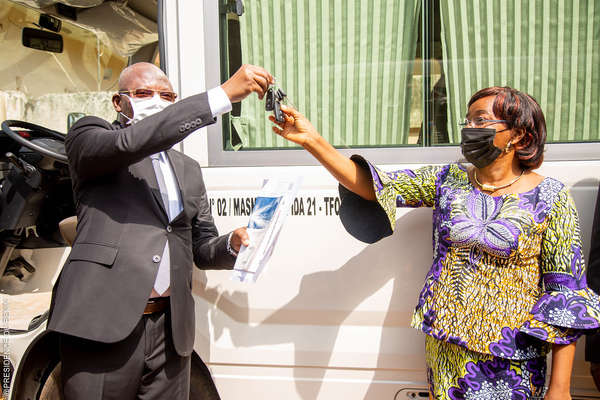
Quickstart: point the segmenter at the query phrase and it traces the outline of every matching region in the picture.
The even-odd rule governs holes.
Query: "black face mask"
[[[498,158],[503,151],[492,143],[497,132],[495,129],[487,128],[462,128],[461,133],[462,138],[461,145],[461,149],[463,154],[468,161],[478,168],[483,168],[489,165]]]

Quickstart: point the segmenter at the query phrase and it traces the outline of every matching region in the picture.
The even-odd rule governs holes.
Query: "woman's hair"
[[[479,90],[469,99],[468,108],[477,100],[485,97],[494,96],[493,111],[497,118],[508,121],[507,125],[516,131],[525,133],[523,137],[515,146],[515,151],[521,167],[525,169],[534,169],[539,167],[543,161],[544,146],[546,141],[546,125],[545,118],[540,106],[534,98],[527,94],[519,91],[510,87],[499,87],[495,86]]]

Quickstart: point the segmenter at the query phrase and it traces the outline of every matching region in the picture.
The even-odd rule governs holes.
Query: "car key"
[[[265,110],[268,111],[273,111],[274,107],[274,100],[275,102],[274,96],[274,92],[272,88],[273,87],[269,87],[266,94],[265,105]]]
[[[275,101],[274,104],[274,109],[273,111],[276,121],[282,123],[280,122],[285,122],[284,114],[281,110],[279,101]]]
[[[265,111],[273,111],[273,113],[277,122],[285,122],[284,114],[281,110],[281,101],[285,99],[287,95],[281,88],[276,88],[272,86],[267,90],[265,102]]]

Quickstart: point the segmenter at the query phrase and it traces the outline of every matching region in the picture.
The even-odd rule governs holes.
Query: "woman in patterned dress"
[[[463,156],[474,165],[468,168],[460,164],[422,167],[416,170],[384,172],[358,155],[346,158],[325,141],[304,116],[292,108],[282,107],[287,120],[273,127],[274,132],[305,148],[346,188],[366,201],[377,202],[387,215],[391,229],[395,226],[395,207],[433,207],[433,261],[413,315],[412,326],[426,333],[426,364],[431,397],[437,399],[570,399],[570,380],[576,340],[587,330],[600,327],[600,305],[598,296],[587,288],[577,212],[568,189],[560,181],[532,172],[542,164],[546,132],[544,116],[537,102],[528,95],[508,87],[491,87],[479,91],[470,99],[461,144]],[[551,350],[553,357],[549,388],[545,394],[546,355]]]

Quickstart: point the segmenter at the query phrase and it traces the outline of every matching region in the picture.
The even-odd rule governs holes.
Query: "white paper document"
[[[250,243],[248,247],[242,245],[233,270],[233,279],[243,282],[255,282],[265,267],[271,255],[284,221],[298,192],[301,181],[300,177],[293,179],[272,179],[266,180],[261,191],[257,197],[247,228]]]

